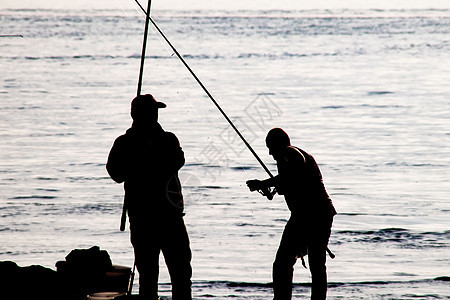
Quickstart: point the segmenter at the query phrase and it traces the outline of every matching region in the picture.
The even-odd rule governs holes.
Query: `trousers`
[[[308,255],[308,261],[312,279],[311,290],[311,300],[321,300],[326,299],[327,289],[326,256],[326,251],[331,231],[331,226],[332,220],[313,228],[291,217],[285,227],[277,253],[273,265],[273,280],[274,300],[288,300],[292,298],[292,286],[294,266],[298,258]]]
[[[172,286],[172,300],[192,300],[191,289],[191,279],[192,275],[191,260],[192,256],[190,246],[188,234],[182,217],[178,217],[173,219],[162,219],[149,221],[135,220],[131,220],[131,241],[134,249],[136,266],[139,273],[139,294],[142,299],[149,300],[158,300],[158,292],[159,260],[160,251],[163,253],[164,259],[169,272]]]

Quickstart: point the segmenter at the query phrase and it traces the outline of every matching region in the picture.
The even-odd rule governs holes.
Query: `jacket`
[[[158,123],[150,130],[142,130],[134,125],[123,134],[116,139],[109,154],[106,168],[112,179],[118,183],[124,182],[125,202],[130,220],[143,217],[148,218],[182,216],[184,207],[180,181],[178,176],[178,172],[185,162],[184,154],[177,138],[173,133],[164,131]]]

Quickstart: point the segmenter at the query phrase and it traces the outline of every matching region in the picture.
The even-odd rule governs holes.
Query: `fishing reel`
[[[246,183],[250,190],[251,191],[257,191],[264,196],[268,198],[268,200],[272,200],[276,192],[276,190],[275,188],[271,188],[267,186],[264,186],[260,180],[248,180]]]
[[[262,195],[268,198],[268,200],[272,200],[276,192],[276,190],[275,188],[271,189],[270,187],[266,187],[264,188],[256,190]]]

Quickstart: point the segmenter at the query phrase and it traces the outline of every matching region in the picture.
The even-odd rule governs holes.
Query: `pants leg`
[[[325,300],[327,293],[327,283],[326,260],[327,253],[326,250],[331,233],[332,219],[331,217],[330,219],[317,226],[317,230],[312,232],[308,239],[308,260],[312,279],[311,296],[311,300]]]
[[[300,244],[299,245],[300,240],[298,236],[298,232],[295,230],[291,220],[290,219],[284,230],[282,237],[273,266],[273,280],[274,300],[289,300],[292,296],[292,286],[294,266],[299,256],[302,248]]]
[[[326,261],[326,245],[320,244],[314,244],[308,247],[308,258],[310,270],[312,278],[311,297],[312,300],[325,300],[327,292],[327,284]]]
[[[189,239],[183,219],[180,218],[179,220],[175,220],[168,229],[167,239],[163,244],[162,250],[171,279],[172,287],[172,300],[192,300],[191,285],[192,285],[191,280],[192,275],[191,260],[192,257],[189,243]]]
[[[293,266],[297,260],[293,257],[289,257],[283,253],[285,251],[278,251],[276,258],[273,265],[273,280],[274,300],[287,300],[291,299],[292,295]]]
[[[145,228],[132,228],[131,233],[131,240],[134,249],[136,266],[139,273],[139,295],[143,297],[143,299],[150,300],[158,300],[158,287],[159,265],[159,257],[160,251],[159,244],[154,236],[152,239],[152,234],[147,231],[141,229]]]
[[[331,231],[332,219],[312,226],[313,222],[304,222],[294,219],[290,219],[285,227],[280,244],[273,266],[273,278],[274,300],[289,300],[292,296],[292,285],[294,265],[299,257],[308,254],[308,258],[312,279],[311,300],[321,300],[326,299],[327,287],[326,260],[326,249]]]

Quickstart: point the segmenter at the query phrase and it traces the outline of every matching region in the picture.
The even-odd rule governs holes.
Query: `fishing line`
[[[200,118],[200,122],[207,128],[213,125],[218,132],[223,132],[224,128],[219,126],[213,118],[209,117],[211,113],[208,113],[206,109],[206,105],[194,105],[193,101],[189,98],[188,98],[184,92],[180,91],[179,85],[176,80],[171,80],[178,89],[177,93],[181,95],[189,104],[189,108],[194,112],[194,116],[195,115],[209,116],[206,121],[205,118]],[[167,40],[164,40],[161,34],[157,34],[157,32],[153,27],[149,27],[167,53],[171,53],[170,58],[177,54],[173,51],[174,49],[168,46]],[[192,79],[187,77],[187,76],[182,68],[179,64],[176,64],[176,68],[178,68],[180,72],[178,73],[183,75],[185,82],[190,88],[191,90],[195,90],[192,83]],[[230,161],[227,157],[225,159],[215,158],[207,163],[216,164],[222,168],[225,164]],[[202,153],[209,146],[213,147],[214,138],[213,138],[212,142],[206,145],[201,151]],[[240,168],[247,174],[247,170],[243,167]],[[221,152],[216,153],[218,157],[221,157]],[[242,165],[238,158],[237,162]],[[210,138],[208,136],[208,141]]]
[[[167,53],[171,53],[171,57],[177,54],[169,47],[167,43],[157,31],[151,27],[149,28],[153,33]],[[202,105],[195,106],[189,98],[179,88],[177,93],[181,94],[184,98],[189,104],[191,109],[199,115],[204,115],[208,116],[210,114],[206,113],[200,114],[197,107],[202,108]],[[184,79],[189,86],[191,90],[195,90],[192,84],[192,80],[191,80],[185,75],[180,66],[176,64],[177,68],[182,72],[179,73],[183,74]],[[142,12],[146,13],[144,9],[140,3],[136,1],[139,7],[133,6],[133,10],[140,14]],[[210,119],[213,124],[215,128],[219,130],[219,126],[215,122],[213,119]],[[210,125],[205,122],[203,118],[200,119],[205,126]],[[178,87],[181,86],[174,80],[171,81]],[[126,12],[122,5],[120,6],[126,15]],[[143,18],[147,18],[144,15]],[[205,112],[207,111],[202,111]]]
[[[186,96],[186,95],[182,90],[181,85],[176,80],[173,79],[171,80],[177,88],[177,93],[183,96],[185,100],[189,103],[189,107],[199,115],[203,115],[210,116],[206,113],[200,114],[198,108],[204,109],[202,105],[195,106],[190,98]],[[154,35],[158,40],[167,53],[171,53],[170,58],[171,60],[175,54],[172,50],[157,32],[152,28],[150,28],[154,34]],[[184,71],[178,63],[175,63],[176,68],[180,71],[179,74],[183,74],[184,79],[185,83],[189,86],[190,90],[195,90],[191,79],[187,77]],[[219,129],[218,125],[213,121],[215,120],[210,119],[211,123],[218,129]],[[205,118],[200,118],[200,120],[205,126],[208,125],[204,119]],[[207,111],[202,111],[205,112]]]
[[[188,113],[191,113],[192,110],[192,114],[198,116],[207,116],[207,118],[197,118],[206,129],[212,125],[213,125],[217,131],[223,130],[215,121],[206,110],[205,105],[195,105],[193,101],[183,92],[183,84],[180,84],[180,81],[178,80],[171,79],[171,82],[176,86],[177,94],[181,95],[188,104]],[[169,59],[175,59],[175,54],[162,37],[158,33],[154,28],[151,27],[149,28],[167,53],[171,53]],[[177,59],[173,66],[178,69],[178,74],[183,74],[184,81],[187,86],[189,90],[195,90],[194,85],[193,87],[192,79],[187,76],[179,63]]]
[[[164,39],[174,52],[188,70],[210,99],[236,133],[241,139],[249,150],[260,164],[269,176],[272,178],[274,177],[270,171],[254,150],[227,115],[220,106],[208,90],[193,71],[184,59],[162,31],[159,27],[153,20],[147,12],[141,5],[138,0],[134,0],[145,14],[146,16],[146,22],[150,21],[159,33]]]
[[[214,119],[209,117],[209,114],[206,109],[203,105],[194,105],[191,99],[187,97],[185,93],[181,92],[178,88],[180,95],[181,94],[189,104],[190,107],[197,115],[208,116],[209,122],[211,122],[217,131],[223,130],[217,124]],[[170,43],[167,43],[167,40],[163,38],[162,34],[154,29],[151,26],[150,29],[163,47],[167,52],[167,53],[171,53],[170,57],[177,56],[177,53],[174,52],[173,48],[169,47]],[[183,76],[187,85],[189,86],[191,90],[195,90],[191,79],[187,77],[184,71],[179,64],[175,64]],[[137,0],[136,2],[141,10],[135,8],[139,12],[146,12]],[[204,118],[200,118],[200,120],[205,126],[209,126],[209,125]],[[179,86],[175,80],[171,81],[179,88]],[[201,111],[198,111],[200,107]]]
[[[204,126],[203,128],[211,128],[211,125],[218,132],[223,132],[224,128],[223,125],[219,126],[216,121],[207,110],[207,105],[203,105],[204,98],[193,100],[181,90],[186,88],[190,90],[195,90],[193,85],[192,78],[187,76],[184,69],[180,64],[179,58],[176,61],[170,60],[175,64],[172,66],[178,70],[177,74],[182,74],[184,80],[178,80],[172,79],[171,82],[176,86],[177,94],[181,95],[187,104],[186,109],[187,109],[187,113],[196,116],[207,116],[205,117],[197,117],[196,120],[200,122],[200,124]],[[225,159],[221,159],[221,152],[219,152],[220,147],[212,148],[216,146],[216,140],[214,136],[207,136],[207,143],[202,149],[196,149],[198,157],[205,153],[205,151],[209,151],[208,148],[217,150],[216,156],[212,159],[208,157],[206,159],[208,160],[205,165],[213,166],[226,167],[229,160]],[[175,54],[172,50],[157,32],[151,26],[150,29],[155,35],[162,46],[167,53],[170,53],[170,59],[176,59]],[[197,163],[201,160],[197,158],[193,160]],[[243,173],[247,173],[246,169],[242,167]],[[242,165],[242,163],[237,158],[238,163]],[[215,176],[211,174],[214,179],[215,181]]]

